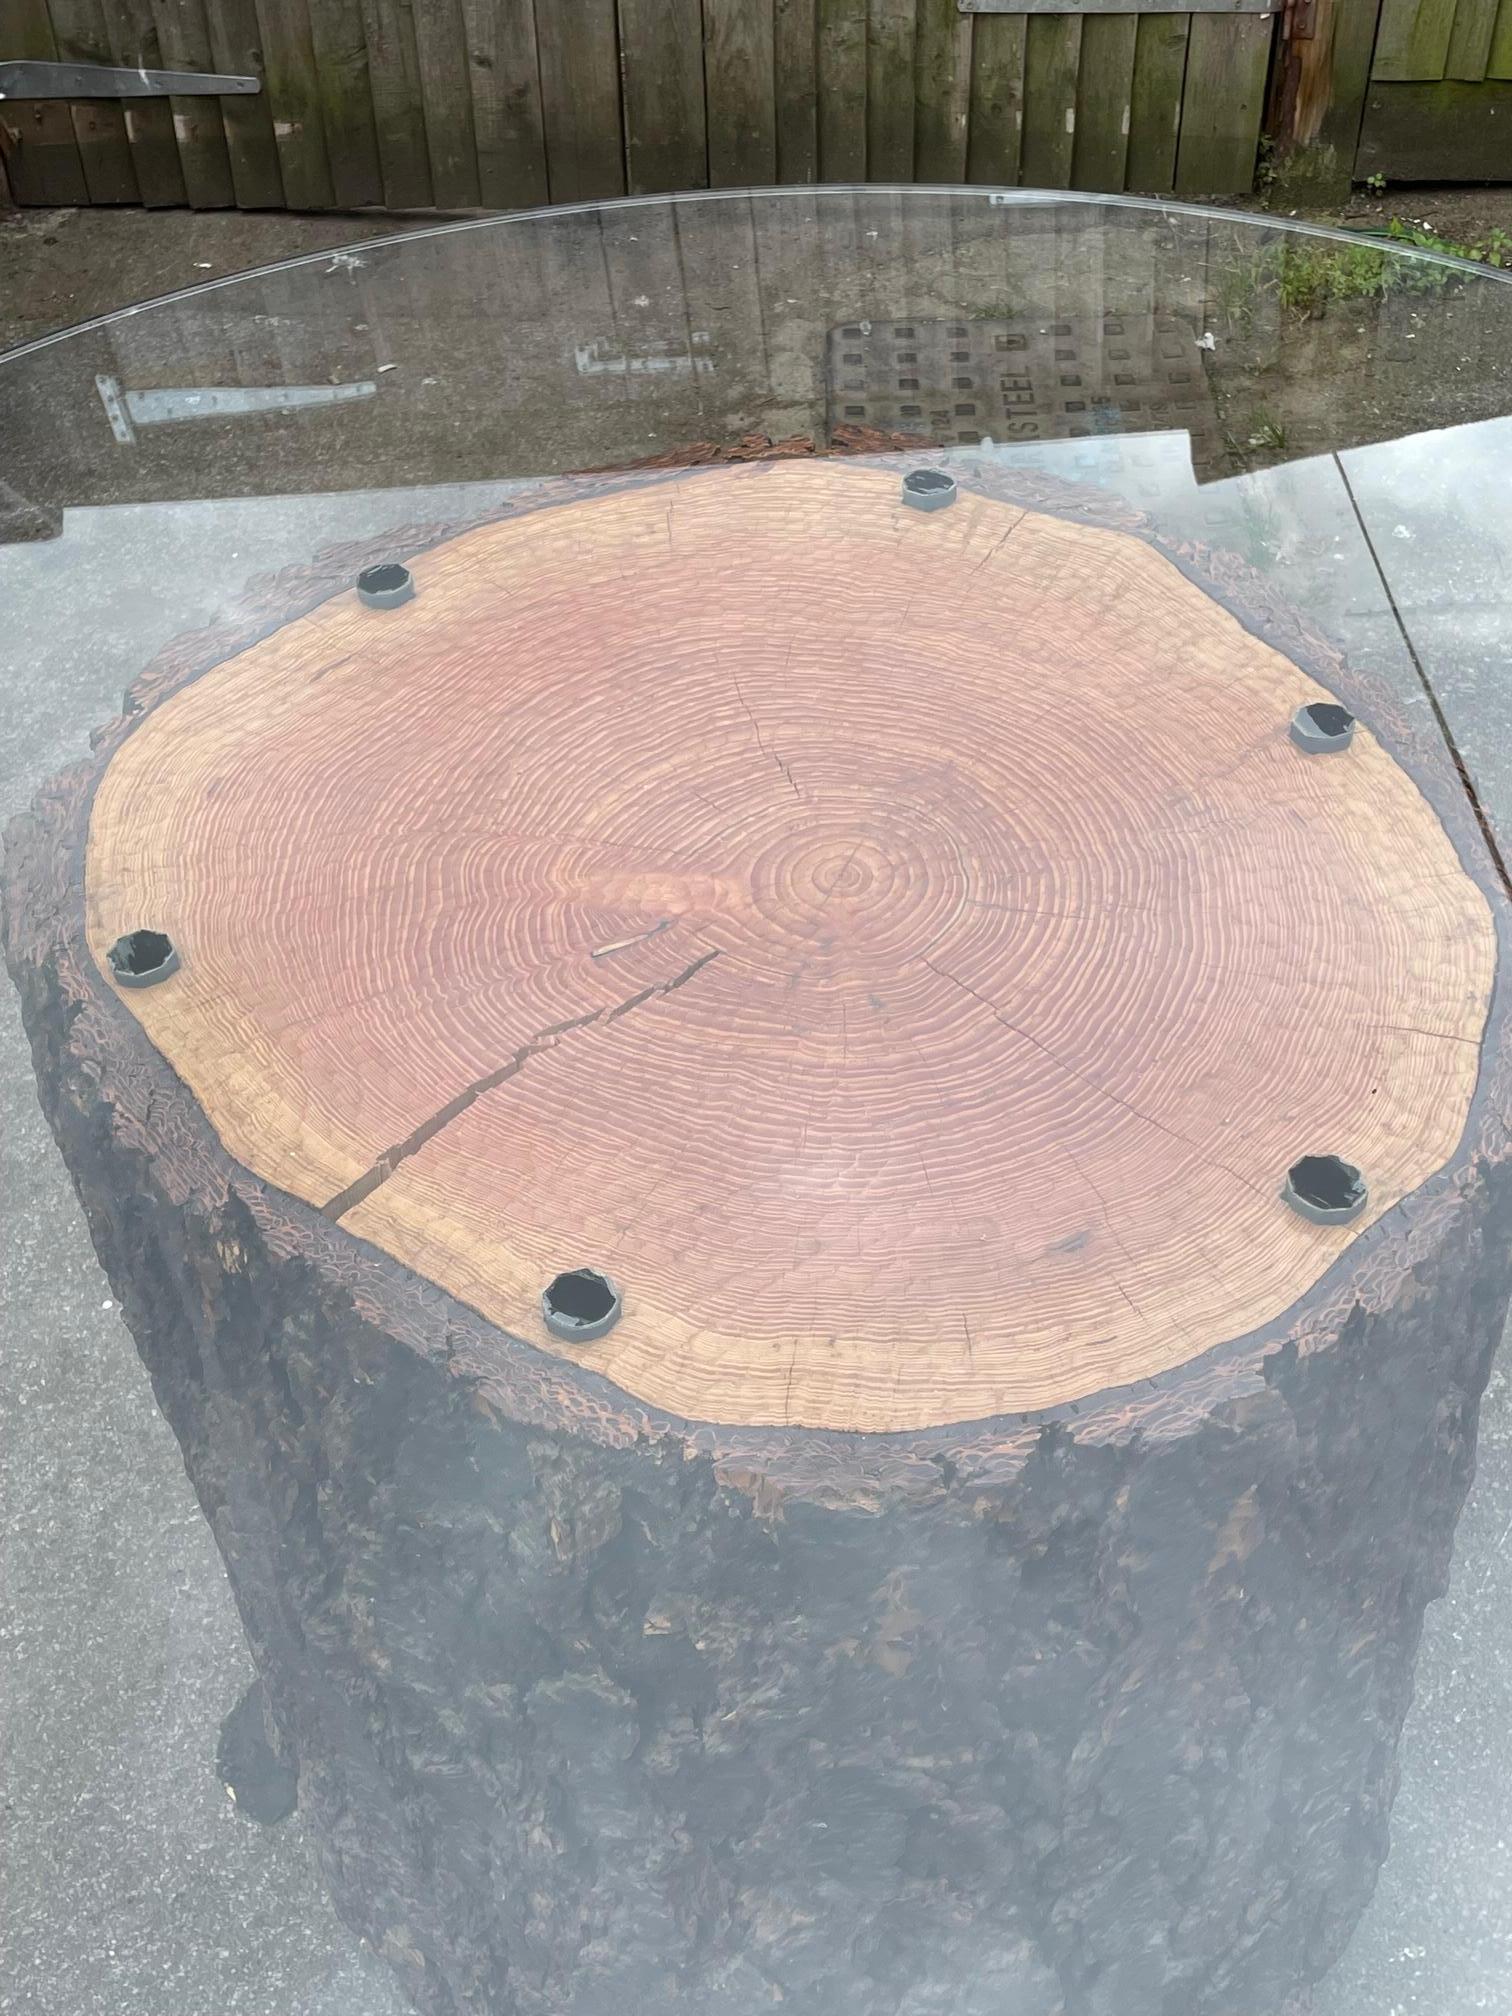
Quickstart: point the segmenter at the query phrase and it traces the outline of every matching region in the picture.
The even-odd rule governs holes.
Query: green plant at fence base
[[[1402,256],[1409,251],[1437,252],[1498,268],[1512,269],[1512,234],[1494,228],[1477,244],[1460,244],[1443,238],[1425,228],[1393,218],[1384,232],[1372,232],[1358,244],[1340,245],[1327,240],[1296,239],[1278,242],[1235,258],[1216,278],[1217,306],[1233,328],[1250,329],[1259,302],[1273,298],[1282,310],[1296,316],[1320,315],[1335,302],[1378,300],[1390,294],[1437,295],[1461,283],[1462,276],[1451,268]]]
[[[1368,176],[1365,181],[1365,186],[1373,193],[1378,195],[1384,193],[1387,186],[1387,180],[1384,174],[1378,171]]]
[[[1499,228],[1493,228],[1481,242],[1462,244],[1443,238],[1425,227],[1410,224],[1394,217],[1386,228],[1386,237],[1394,243],[1455,256],[1499,269],[1512,268],[1512,235]]]

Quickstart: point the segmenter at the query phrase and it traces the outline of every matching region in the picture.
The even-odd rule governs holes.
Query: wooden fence
[[[1512,0],[1383,0],[1362,135],[1359,171],[1401,179],[1495,180],[1512,178]]]
[[[0,54],[258,73],[266,82],[259,97],[6,106],[0,126],[13,193],[22,203],[467,210],[691,188],[831,181],[967,182],[1218,194],[1249,189],[1254,174],[1275,16],[1256,14],[961,14],[955,0],[2,0]]]

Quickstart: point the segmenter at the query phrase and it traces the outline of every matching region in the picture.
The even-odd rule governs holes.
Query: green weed
[[[1480,242],[1464,245],[1442,237],[1426,228],[1393,218],[1386,228],[1385,237],[1396,244],[1458,257],[1497,268],[1512,268],[1512,235],[1499,228],[1491,229]]]
[[[1401,255],[1415,251],[1437,252],[1512,271],[1512,234],[1495,228],[1474,244],[1458,244],[1419,226],[1394,218],[1383,232],[1362,233],[1361,242],[1342,245],[1324,239],[1288,238],[1236,258],[1216,277],[1216,306],[1232,328],[1250,329],[1260,300],[1274,298],[1282,310],[1297,316],[1319,316],[1334,302],[1380,300],[1389,294],[1437,295],[1460,282],[1452,269]]]

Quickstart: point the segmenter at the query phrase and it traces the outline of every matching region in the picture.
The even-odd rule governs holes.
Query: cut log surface
[[[411,526],[263,582],[224,624],[171,645],[79,764],[9,834],[6,933],[46,1111],[230,1574],[262,1683],[268,1774],[297,1797],[335,1901],[430,2016],[1300,2016],[1375,1885],[1424,1605],[1442,1589],[1512,1275],[1508,900],[1451,757],[1237,559],[1157,537],[1126,505],[979,457],[946,510],[903,508],[900,464],[799,462],[563,480],[512,496],[487,523]],[[563,1342],[543,1325],[544,1283],[582,1265],[613,1276],[625,1306],[607,1335]],[[1333,1154],[1363,1172],[1369,1203],[1350,1223],[1312,1223],[1280,1195],[1298,1159]],[[120,988],[109,948],[133,931],[163,933],[180,963],[158,986]],[[1358,717],[1347,749],[1304,754],[1288,724],[1320,701]],[[351,583],[380,560],[412,569],[412,601],[367,607]]]
[[[1295,708],[1335,697],[1141,538],[975,494],[938,513],[905,508],[896,473],[811,462],[707,472],[486,524],[414,558],[415,599],[389,610],[341,593],[185,687],[122,744],[95,794],[86,867],[94,955],[137,927],[168,932],[184,962],[171,984],[126,999],[237,1160],[540,1349],[574,1356],[639,1399],[692,1420],[890,1432],[1051,1407],[1165,1372],[1281,1316],[1365,1230],[1450,1161],[1469,1117],[1497,956],[1491,909],[1417,784],[1365,729],[1341,757],[1305,756],[1287,735]],[[561,1269],[587,1263],[616,1277],[626,1310],[610,1337],[564,1345],[545,1330],[540,1290]],[[1321,1229],[1279,1201],[1288,1166],[1323,1149],[1367,1172],[1368,1218]]]

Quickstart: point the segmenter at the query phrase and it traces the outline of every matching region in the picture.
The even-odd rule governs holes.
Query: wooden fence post
[[[1266,127],[1275,151],[1275,181],[1285,198],[1314,202],[1346,199],[1350,189],[1367,94],[1380,0],[1286,0],[1272,73]]]

